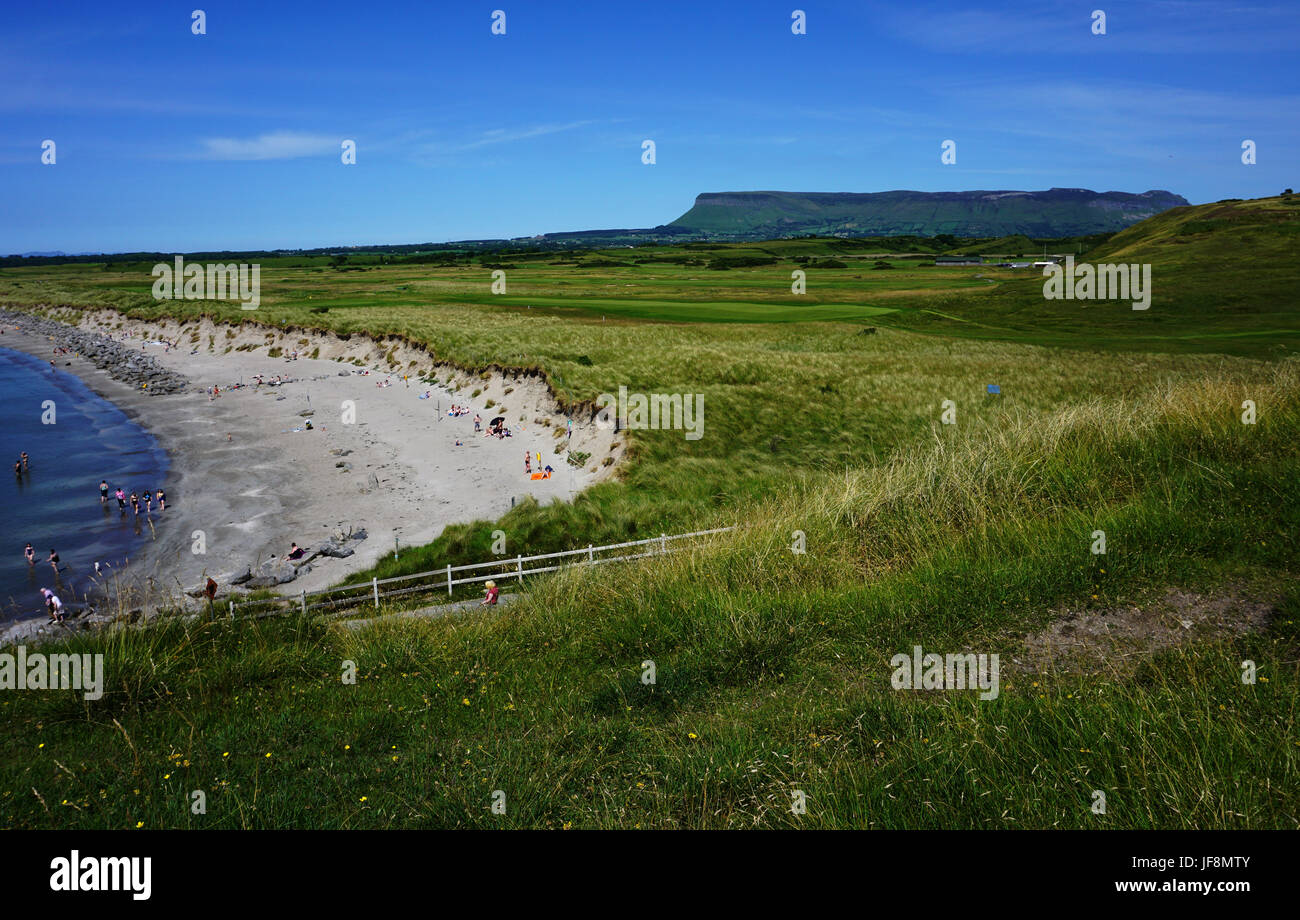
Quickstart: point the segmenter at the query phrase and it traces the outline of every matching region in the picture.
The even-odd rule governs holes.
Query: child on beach
[[[493,606],[497,605],[499,592],[495,581],[487,581],[485,584],[485,599],[481,602],[481,606]]]
[[[165,500],[166,502],[165,492],[160,488],[157,492],[157,498],[160,508],[160,512],[165,511]]]

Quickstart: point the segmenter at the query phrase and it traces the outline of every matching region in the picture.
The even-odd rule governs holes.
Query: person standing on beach
[[[108,499],[109,488],[106,480],[101,480],[99,487],[101,504],[105,504]]]
[[[23,451],[20,457],[24,473],[29,471],[29,457],[27,452]]]
[[[35,553],[32,545],[30,542],[26,544],[24,551],[24,556],[30,566],[34,567],[35,561]]]
[[[525,452],[525,469],[526,475],[531,475],[531,452],[526,449]]]
[[[125,510],[126,498],[124,490],[120,487],[115,491],[115,497],[118,503],[119,511],[123,514],[125,514]]]
[[[14,470],[17,477],[21,480],[22,476],[22,471],[21,460],[17,460],[15,463]]]
[[[165,492],[161,489],[157,489],[157,498],[160,508],[160,512],[165,511],[165,500],[166,502]]]
[[[151,514],[153,498],[152,492],[149,490],[144,490],[143,495],[145,506],[146,514]]]
[[[138,495],[135,493],[131,493],[130,498],[130,502],[136,516],[140,513],[140,503]]]
[[[56,551],[52,548],[49,555],[48,560],[57,575],[59,568],[60,560]]]

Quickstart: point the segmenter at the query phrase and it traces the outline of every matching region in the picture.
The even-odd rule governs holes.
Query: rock
[[[258,567],[257,575],[247,581],[246,586],[251,588],[272,586],[289,583],[297,577],[298,571],[290,560],[284,559],[275,559],[263,563]]]
[[[0,310],[0,323],[18,326],[29,332],[49,338],[59,346],[66,347],[115,378],[138,388],[144,386],[152,395],[164,395],[183,391],[190,384],[186,377],[163,368],[152,357],[125,343],[117,342],[109,338],[50,320],[10,310]]]

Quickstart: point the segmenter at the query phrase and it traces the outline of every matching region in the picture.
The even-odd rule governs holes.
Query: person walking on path
[[[487,581],[485,584],[485,599],[481,602],[481,606],[496,606],[498,602],[499,592],[495,581]]]

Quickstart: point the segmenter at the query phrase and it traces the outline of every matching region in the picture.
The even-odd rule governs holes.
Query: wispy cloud
[[[209,138],[201,140],[202,152],[197,156],[201,159],[236,161],[293,159],[339,152],[342,137],[286,131],[279,131],[264,134],[251,138]]]
[[[579,121],[543,123],[533,125],[462,131],[459,136],[445,136],[434,139],[425,138],[415,141],[412,152],[418,155],[433,156],[452,154],[477,150],[487,147],[503,145],[573,130],[593,124],[593,120],[577,120]]]
[[[908,41],[934,51],[1030,55],[1049,53],[1109,53],[1202,54],[1285,51],[1293,47],[1297,14],[1293,4],[1245,4],[1228,0],[1154,0],[1120,5],[1063,3],[1027,9],[1023,7],[952,9],[949,4],[923,0],[885,13],[882,18],[890,31]],[[1106,36],[1093,35],[1091,10],[1098,7],[1107,12]]]

